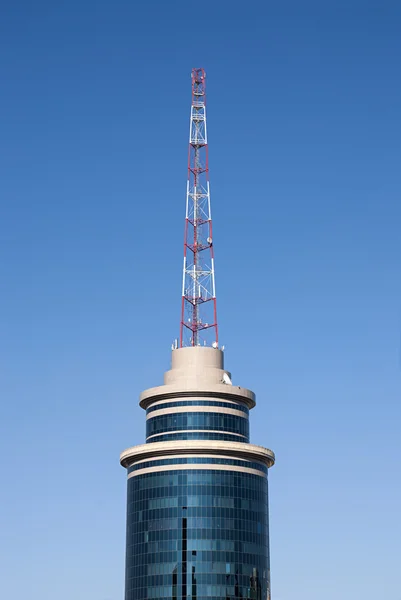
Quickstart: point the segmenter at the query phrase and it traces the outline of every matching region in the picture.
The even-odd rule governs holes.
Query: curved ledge
[[[185,454],[211,454],[231,456],[241,458],[247,460],[255,460],[264,464],[269,468],[275,464],[275,457],[274,452],[261,446],[246,443],[203,440],[197,440],[191,441],[182,441],[158,442],[139,445],[127,449],[120,454],[120,463],[123,467],[127,468],[139,460],[143,460],[155,458],[166,457],[170,455]]]
[[[250,410],[256,405],[254,393],[248,389],[237,386],[224,384],[216,384],[208,386],[199,386],[193,392],[191,389],[187,390],[171,386],[163,385],[145,390],[140,396],[140,405],[143,409],[147,409],[153,402],[163,400],[169,400],[190,398],[195,399],[214,399],[229,400],[246,405]]]

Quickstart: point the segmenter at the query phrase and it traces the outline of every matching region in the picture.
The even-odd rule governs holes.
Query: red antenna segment
[[[180,335],[180,347],[204,345],[218,347],[218,332],[216,304],[214,261],[208,161],[208,151],[206,117],[206,75],[203,68],[192,69],[192,99],[190,123],[185,227],[183,276],[182,285],[182,305]]]

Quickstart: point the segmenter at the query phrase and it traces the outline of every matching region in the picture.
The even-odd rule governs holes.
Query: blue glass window
[[[237,459],[230,459],[218,457],[214,458],[206,457],[181,457],[177,458],[172,458],[154,459],[136,464],[127,469],[128,473],[151,467],[178,464],[203,464],[226,465],[246,467],[258,470],[264,473],[267,473],[267,467],[261,463],[248,461]]]
[[[146,442],[149,443],[179,440],[217,440],[224,441],[245,442],[249,441],[249,438],[241,435],[212,432],[205,431],[201,432],[197,431],[198,432],[169,433],[171,434],[160,434],[147,438]]]
[[[249,409],[245,406],[241,404],[235,404],[221,401],[203,400],[184,400],[182,401],[168,402],[161,404],[153,405],[147,409],[146,414],[149,414],[154,411],[163,409],[168,408],[184,406],[214,406],[226,408],[233,409],[243,412],[247,415],[249,415]]]
[[[267,508],[267,477],[263,475],[213,470],[191,470],[189,463],[188,470],[138,474],[128,479],[128,501],[126,579],[126,600],[181,600],[189,597],[193,600],[234,600],[239,598],[261,600],[267,597],[269,564]]]
[[[154,417],[147,420],[146,427],[146,434],[147,436],[170,431],[189,430],[194,429],[223,431],[240,434],[249,439],[249,422],[248,418],[239,416],[221,413],[201,412],[173,413]]]

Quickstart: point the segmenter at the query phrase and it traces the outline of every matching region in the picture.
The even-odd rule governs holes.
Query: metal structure
[[[213,241],[210,195],[206,114],[206,75],[203,68],[192,69],[192,98],[190,122],[188,162],[188,172],[184,245],[184,256],[182,286],[182,304],[180,334],[180,347],[189,346],[211,346],[218,347],[218,328],[217,321]]]

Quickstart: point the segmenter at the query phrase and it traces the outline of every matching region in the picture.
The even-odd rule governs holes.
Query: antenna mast
[[[180,347],[205,345],[218,347],[218,327],[217,322],[213,244],[209,178],[206,115],[206,75],[203,68],[192,69],[192,100],[190,122],[188,162],[188,179],[187,184],[182,291],[182,304],[180,334]]]

